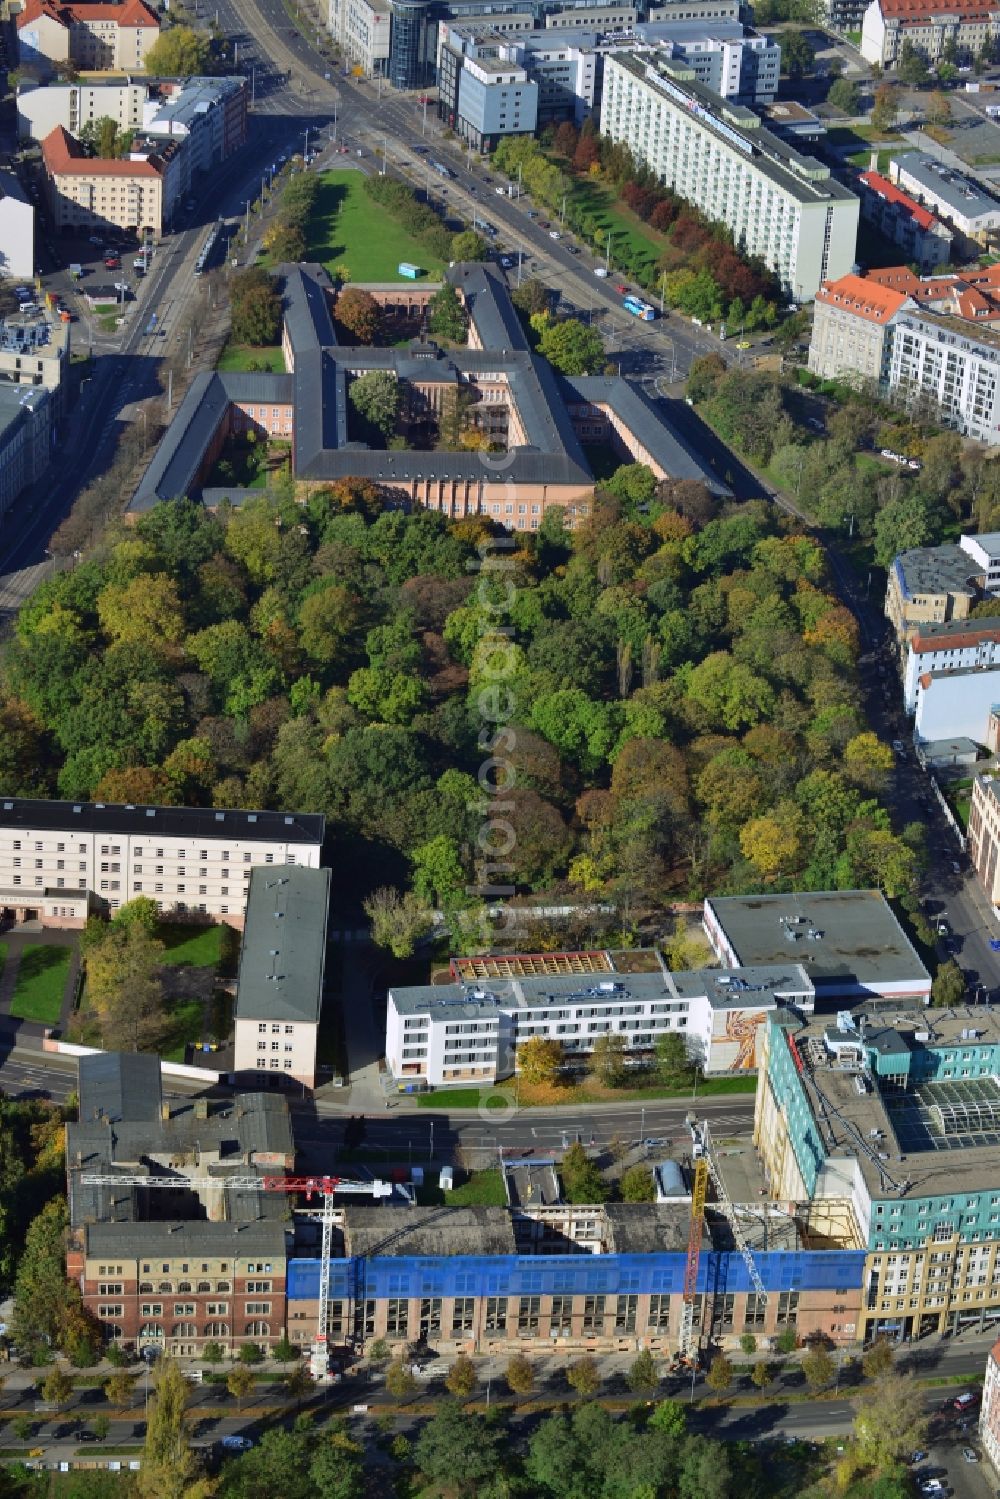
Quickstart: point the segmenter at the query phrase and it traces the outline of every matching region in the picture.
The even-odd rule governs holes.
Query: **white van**
[[[454,1186],[454,1167],[447,1165],[441,1168],[439,1175],[439,1189],[446,1192],[453,1190]]]

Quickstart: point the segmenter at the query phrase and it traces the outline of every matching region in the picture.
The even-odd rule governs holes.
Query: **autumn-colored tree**
[[[102,1388],[108,1403],[117,1408],[123,1410],[129,1408],[136,1381],[135,1376],[123,1370],[119,1370],[105,1380]]]
[[[788,820],[768,814],[750,820],[740,831],[739,841],[742,852],[764,876],[769,876],[795,868],[801,852],[801,836],[794,819]]]
[[[863,1389],[855,1403],[857,1413],[854,1422],[855,1438],[861,1455],[872,1464],[883,1465],[902,1461],[909,1452],[923,1444],[928,1428],[928,1420],[924,1405],[924,1392],[912,1375],[884,1372]]]
[[[760,1360],[753,1365],[751,1372],[751,1381],[758,1390],[766,1389],[772,1381],[773,1377],[772,1366],[765,1360]]]
[[[464,1353],[457,1357],[445,1377],[445,1385],[451,1395],[461,1399],[469,1399],[475,1390],[477,1382],[475,1367],[471,1359]]]
[[[539,1036],[530,1036],[517,1048],[517,1070],[524,1081],[530,1084],[551,1084],[558,1081],[565,1059],[563,1045],[557,1040]]]
[[[387,1393],[395,1399],[400,1400],[412,1395],[417,1387],[417,1382],[410,1369],[409,1365],[399,1358],[389,1362],[385,1376],[385,1385]]]
[[[719,1353],[713,1358],[706,1376],[706,1383],[716,1394],[724,1394],[729,1390],[733,1382],[734,1372],[731,1361],[723,1354]]]
[[[73,1377],[57,1365],[50,1369],[42,1383],[41,1391],[43,1400],[60,1407],[67,1402],[73,1391],[75,1383]]]
[[[335,302],[334,314],[338,323],[362,345],[372,345],[377,341],[382,325],[382,311],[372,294],[359,287],[347,286],[339,294]]]
[[[237,1400],[238,1408],[242,1409],[243,1400],[255,1387],[255,1377],[251,1369],[243,1364],[237,1364],[230,1370],[226,1380],[226,1387],[229,1394]]]
[[[865,1378],[874,1379],[892,1370],[894,1363],[894,1351],[891,1343],[886,1337],[878,1337],[864,1354],[862,1360],[862,1367]]]
[[[836,1371],[834,1360],[826,1348],[818,1344],[809,1348],[802,1358],[801,1365],[803,1374],[810,1389],[817,1390],[822,1389],[831,1382]]]
[[[599,1368],[596,1360],[590,1355],[585,1355],[571,1363],[566,1372],[567,1383],[584,1399],[592,1399],[600,1386],[601,1380]]]
[[[531,1362],[525,1355],[518,1353],[511,1356],[506,1367],[505,1376],[508,1386],[512,1393],[520,1395],[527,1395],[531,1393],[534,1387],[534,1371]]]

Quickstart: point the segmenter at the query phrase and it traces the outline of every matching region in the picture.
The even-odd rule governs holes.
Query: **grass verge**
[[[418,1107],[440,1109],[507,1108],[515,1091],[521,1108],[617,1102],[621,1103],[644,1102],[662,1099],[692,1097],[692,1089],[689,1083],[619,1089],[605,1088],[589,1081],[574,1087],[520,1084],[517,1088],[513,1079],[489,1088],[440,1089],[416,1095]],[[746,1077],[724,1077],[698,1081],[697,1096],[748,1095],[756,1092],[756,1076]]]
[[[22,950],[10,1012],[12,1016],[54,1026],[59,1021],[72,955],[71,948],[45,945],[27,945]]]

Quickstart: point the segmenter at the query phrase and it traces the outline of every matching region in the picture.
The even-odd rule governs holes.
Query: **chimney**
[[[162,1101],[160,1107],[160,1120],[164,1122],[168,1122],[171,1116],[169,1101]]]
[[[194,1101],[194,1118],[200,1120],[207,1120],[208,1116],[208,1102],[207,1098],[199,1098]]]

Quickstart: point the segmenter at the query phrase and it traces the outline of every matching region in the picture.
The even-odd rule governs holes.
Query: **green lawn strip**
[[[16,1018],[32,1020],[54,1026],[59,1020],[72,954],[71,948],[45,945],[26,945],[22,950],[10,1012]]]
[[[223,934],[221,926],[215,925],[200,926],[165,923],[157,929],[157,936],[165,945],[163,963],[169,965],[185,964],[196,967],[217,967],[221,959]]]
[[[258,347],[228,343],[220,356],[217,367],[220,371],[229,372],[265,371],[275,373],[285,373],[284,359],[281,348],[272,346]]]
[[[490,1169],[474,1173],[469,1179],[449,1192],[444,1191],[434,1182],[425,1182],[423,1186],[416,1188],[417,1201],[422,1206],[508,1206],[503,1178],[499,1170]]]
[[[662,237],[653,237],[646,231],[640,219],[618,203],[611,189],[591,179],[578,179],[573,182],[570,195],[577,213],[589,215],[605,241],[609,229],[612,237],[612,263],[621,256],[623,238],[627,243],[629,253],[626,258],[631,262],[637,254],[652,267],[661,256],[665,242]]]
[[[408,261],[421,267],[426,274],[423,279],[440,279],[444,271],[443,263],[428,258],[427,253],[397,221],[365,192],[363,176],[354,170],[321,173],[316,204],[308,226],[306,259],[319,261],[329,270],[338,266],[346,266],[354,282],[403,282],[396,269],[401,262]]]
[[[512,1078],[491,1088],[440,1089],[415,1095],[419,1107],[441,1109],[499,1108],[508,1106],[515,1084]],[[585,1087],[567,1088],[555,1104],[533,1105],[521,1099],[519,1108],[575,1106],[579,1104],[647,1102],[660,1099],[691,1096],[693,1089],[686,1083],[675,1086],[660,1085],[622,1090],[613,1096],[592,1096]],[[698,1081],[697,1096],[718,1096],[734,1094],[751,1094],[756,1092],[756,1077],[727,1077]]]

